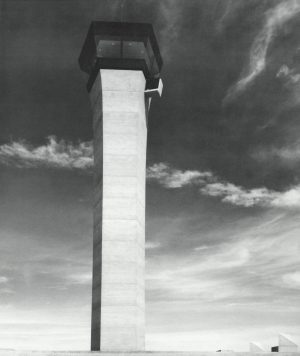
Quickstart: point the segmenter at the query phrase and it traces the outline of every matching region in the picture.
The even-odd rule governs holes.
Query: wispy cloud
[[[298,310],[298,303],[297,294],[299,290],[299,272],[298,246],[299,222],[294,214],[272,210],[251,218],[241,219],[239,215],[234,222],[238,229],[225,230],[223,222],[217,223],[212,234],[220,233],[221,239],[215,243],[213,248],[200,249],[196,248],[184,254],[172,254],[155,255],[149,258],[147,268],[147,284],[149,299],[148,307],[149,313],[149,324],[156,332],[152,315],[156,315],[161,324],[157,330],[159,334],[163,329],[171,332],[198,330],[198,337],[204,339],[212,348],[219,344],[214,336],[227,331],[234,315],[234,329],[247,329],[247,334],[244,340],[239,340],[242,344],[238,346],[232,341],[232,336],[228,336],[228,347],[240,348],[245,350],[250,339],[266,342],[266,338],[278,330],[299,332],[297,321],[288,322]],[[177,320],[184,320],[181,327],[163,324],[171,316],[176,315]],[[191,347],[195,345],[201,349],[202,345],[195,340],[191,343],[182,340],[182,344]],[[275,314],[282,323],[276,323],[273,318]],[[203,238],[203,233],[198,233],[199,243]],[[251,333],[249,325],[253,326],[253,336],[249,337]],[[203,334],[211,330],[211,337]],[[223,349],[225,342],[219,341]],[[189,239],[188,233],[184,238]],[[210,321],[213,315],[214,321]],[[263,321],[260,316],[264,315]]]
[[[181,188],[187,186],[196,186],[200,188],[199,192],[205,195],[221,198],[223,202],[246,207],[259,206],[285,208],[300,208],[300,185],[295,186],[282,192],[271,190],[264,187],[249,189],[221,180],[210,172],[191,171],[183,171],[171,168],[168,164],[160,163],[148,168],[147,179],[156,181],[163,186],[170,189]]]
[[[229,90],[224,100],[225,102],[234,99],[238,93],[244,91],[253,80],[265,69],[267,53],[269,47],[281,26],[290,19],[298,14],[300,10],[300,2],[297,0],[288,0],[280,3],[272,9],[266,12],[264,24],[252,43],[249,55],[249,62],[238,82],[233,85]]]
[[[91,168],[93,164],[93,153],[92,142],[84,142],[76,144],[69,143],[63,140],[58,141],[54,136],[50,136],[46,145],[35,147],[25,142],[14,142],[0,146],[0,163],[9,166],[13,166],[19,168],[35,168],[39,167],[50,168],[59,168],[70,169],[87,170]]]
[[[8,278],[4,276],[0,276],[0,284],[4,284],[8,282]]]
[[[293,218],[281,214],[276,216],[270,215],[268,219],[257,220],[257,224],[239,229],[235,232],[231,231],[231,240],[225,233],[222,241],[213,248],[205,250],[205,254],[200,249],[194,249],[194,253],[183,256],[155,256],[149,261],[148,288],[153,291],[157,290],[165,292],[156,295],[157,299],[163,299],[166,294],[170,300],[200,300],[211,303],[222,300],[227,303],[256,304],[268,303],[274,291],[279,288],[299,288],[300,279],[298,255],[298,232],[299,224],[295,223],[287,229],[282,226],[284,222],[289,223]],[[288,292],[285,292],[283,298],[288,298]],[[282,304],[282,308],[286,307]]]
[[[297,272],[288,273],[282,276],[282,280],[284,283],[286,285],[291,288],[296,289],[300,289],[300,271],[295,271]]]
[[[260,147],[253,151],[251,155],[254,159],[260,162],[267,162],[271,160],[276,160],[277,164],[285,166],[298,165],[300,161],[300,143],[298,141],[293,145],[281,147],[274,147],[266,148]]]
[[[182,170],[175,169],[164,163],[159,163],[153,165],[147,169],[147,178],[150,180],[155,180],[159,182],[163,186],[167,188],[179,188],[184,186],[189,185],[199,184],[205,182],[207,179],[212,178],[212,174],[209,172],[202,172],[194,170],[180,171]]]
[[[276,75],[279,78],[286,80],[289,85],[298,83],[300,80],[300,73],[297,72],[295,68],[290,68],[286,65],[282,65]]]
[[[200,194],[221,198],[222,202],[247,207],[257,206],[295,208],[300,208],[300,185],[295,186],[285,191],[281,192],[270,190],[264,187],[249,189],[224,181],[209,171],[189,170],[180,170],[172,167],[165,163],[158,163],[151,166],[147,169],[147,179],[150,181],[155,181],[167,189],[172,189],[181,188],[187,186],[198,186]],[[55,137],[50,136],[46,145],[35,147],[23,142],[15,142],[0,146],[0,164],[21,168],[38,168],[75,169],[84,172],[91,173],[93,164],[93,148],[91,142],[81,142],[76,145],[62,140],[58,142]],[[282,151],[281,155],[293,154],[287,151]]]
[[[236,185],[229,183],[215,182],[217,183],[209,183],[205,186],[200,189],[203,194],[216,197],[221,197],[223,202],[226,202],[242,206],[249,207],[257,205],[266,205],[270,204],[273,198],[274,192],[270,191],[266,188],[246,189]]]
[[[212,196],[221,197],[223,202],[233,203],[232,204],[246,207],[259,206],[283,208],[300,208],[300,184],[285,191],[281,192],[276,191],[265,188],[246,189],[229,183],[214,183],[212,184],[207,184],[205,187],[201,188],[201,193]]]
[[[280,80],[286,90],[287,89],[289,92],[290,96],[286,103],[285,102],[285,107],[289,108],[290,107],[298,106],[300,101],[299,97],[300,95],[300,74],[299,70],[298,65],[293,66],[289,66],[285,64],[280,67],[280,68],[277,73],[276,77]],[[297,51],[299,54],[299,47]]]
[[[182,15],[182,3],[180,6],[180,2],[172,0],[159,1],[159,15],[164,19],[160,32],[161,42],[161,47],[164,60],[170,61],[171,57],[170,56],[170,48],[171,44],[175,41],[177,37],[181,27]]]
[[[151,249],[156,249],[160,247],[161,246],[160,242],[156,241],[157,242],[151,241],[146,241],[145,246],[145,248],[150,250]]]
[[[87,284],[88,285],[90,284],[92,279],[92,275],[91,270],[90,272],[82,273],[72,274],[68,276],[70,283],[79,285],[83,285]]]

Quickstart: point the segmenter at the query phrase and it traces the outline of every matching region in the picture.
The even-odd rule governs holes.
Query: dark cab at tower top
[[[100,68],[108,69],[142,70],[147,79],[159,78],[163,62],[160,53],[156,38],[151,24],[141,23],[107,22],[101,21],[92,21],[79,58],[79,64],[81,69],[89,74],[88,91],[90,89]]]

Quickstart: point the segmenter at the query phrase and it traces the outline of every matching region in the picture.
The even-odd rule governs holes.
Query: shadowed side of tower
[[[94,147],[94,221],[93,254],[92,316],[91,349],[105,351],[143,351],[145,342],[145,192],[146,152],[147,140],[147,112],[149,104],[149,96],[157,92],[160,86],[159,74],[162,64],[152,27],[148,24],[138,24],[99,22],[92,22],[79,60],[81,69],[89,73],[89,80],[87,86],[89,92],[93,115]]]

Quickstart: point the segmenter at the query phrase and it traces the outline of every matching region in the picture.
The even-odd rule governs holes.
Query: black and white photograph
[[[300,0],[0,0],[0,356],[212,356],[219,352],[231,356],[270,356],[274,351],[283,356],[300,356]]]

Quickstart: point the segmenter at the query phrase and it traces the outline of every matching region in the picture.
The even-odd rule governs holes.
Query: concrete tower
[[[144,279],[145,259],[145,179],[146,165],[147,119],[151,96],[161,92],[162,86],[159,76],[162,65],[162,61],[152,27],[148,24],[102,22],[97,21],[91,23],[79,60],[81,69],[89,74],[87,87],[90,97],[93,115],[94,145],[94,213],[92,311],[91,342],[91,350],[112,351],[143,351],[145,340],[145,283]]]

